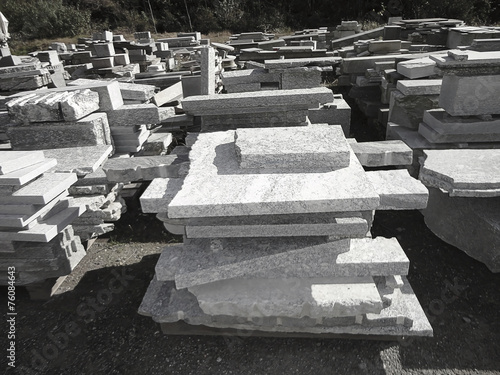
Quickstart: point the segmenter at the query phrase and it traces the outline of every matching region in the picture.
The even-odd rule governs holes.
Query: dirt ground
[[[428,230],[419,211],[378,212],[372,231],[374,236],[397,237],[411,261],[409,279],[434,328],[434,338],[391,341],[310,338],[304,339],[255,337],[251,334],[239,337],[221,336],[175,336],[162,334],[159,325],[149,318],[138,314],[137,310],[153,275],[155,265],[161,251],[171,242],[178,241],[162,229],[161,224],[153,215],[139,214],[133,207],[117,224],[117,228],[109,238],[101,238],[89,249],[88,254],[61,286],[57,294],[47,301],[31,301],[23,288],[17,288],[16,368],[4,367],[7,374],[259,374],[500,374],[500,274],[492,274],[486,267],[455,248],[441,241]],[[6,291],[3,287],[1,306],[7,306]]]

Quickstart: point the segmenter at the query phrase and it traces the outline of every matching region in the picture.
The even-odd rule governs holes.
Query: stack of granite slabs
[[[369,234],[374,210],[380,207],[382,199],[395,193],[378,192],[380,187],[373,184],[354,155],[339,126],[312,125],[304,127],[263,128],[199,134],[190,151],[190,168],[186,178],[155,179],[140,199],[144,212],[159,212],[158,216],[172,231],[184,234],[184,244],[169,247],[164,250],[156,267],[156,274],[138,311],[162,324],[163,331],[169,334],[172,324],[183,320],[191,325],[227,329],[246,329],[254,331],[319,334],[323,333],[338,334],[399,336],[406,335],[432,335],[432,330],[405,277],[408,271],[409,262],[396,239],[371,238]],[[421,197],[413,202],[414,208],[425,206],[428,191],[405,193]],[[303,139],[312,141],[304,146]]]
[[[83,207],[70,201],[67,197],[69,187],[78,179],[75,173],[48,173],[58,162],[54,159],[46,159],[42,151],[5,151],[0,153],[0,247],[1,269],[14,265],[20,276],[16,281],[23,285],[54,277],[67,275],[86,253],[81,246],[80,238],[72,232],[71,223],[83,213]],[[30,258],[35,253],[35,259]]]
[[[462,250],[472,257],[484,263],[493,272],[500,272],[500,150],[495,149],[483,150],[466,149],[462,150],[425,150],[419,178],[423,183],[429,187],[430,194],[428,207],[423,211],[426,224],[438,237]]]
[[[201,117],[201,131],[205,132],[226,130],[245,127],[245,128],[268,127],[303,126],[308,124],[307,116],[309,109],[319,108],[321,104],[331,103],[335,100],[332,91],[324,87],[307,89],[283,90],[276,90],[236,93],[224,95],[202,95],[187,97],[182,102],[183,110],[189,115]]]
[[[12,121],[7,130],[8,137],[14,150],[36,150],[52,148],[60,148],[78,146],[107,145],[111,144],[111,137],[106,113],[99,112],[99,96],[97,92],[86,89],[79,90],[32,93],[10,100],[6,105]]]

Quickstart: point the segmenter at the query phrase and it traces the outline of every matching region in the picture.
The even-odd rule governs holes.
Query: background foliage
[[[196,30],[204,33],[226,30],[237,32],[258,30],[272,32],[286,28],[297,29],[312,27],[337,25],[342,20],[351,19],[384,22],[391,16],[401,16],[409,18],[445,17],[463,19],[469,24],[492,24],[500,21],[500,0],[392,0],[380,1],[352,0],[339,2],[332,0],[0,0],[0,10],[10,20],[9,31],[16,36],[25,39],[53,38],[86,34],[92,31],[105,29],[135,31],[154,30],[155,25],[158,33]]]

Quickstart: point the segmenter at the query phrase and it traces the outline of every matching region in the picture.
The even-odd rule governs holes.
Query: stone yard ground
[[[500,274],[492,274],[485,266],[438,239],[427,228],[420,213],[411,211],[378,212],[372,231],[374,236],[397,237],[410,260],[409,280],[433,325],[435,337],[398,342],[347,339],[297,338],[260,338],[249,333],[238,336],[178,336],[161,334],[159,325],[148,317],[140,316],[137,310],[153,275],[155,265],[161,251],[171,242],[179,241],[179,237],[173,238],[161,228],[161,222],[152,215],[140,214],[132,205],[109,238],[100,238],[90,249],[88,254],[61,286],[57,294],[47,301],[31,301],[23,288],[17,288],[16,355],[16,368],[4,367],[6,374],[272,374],[500,374]],[[6,288],[2,288],[2,306],[7,309]]]

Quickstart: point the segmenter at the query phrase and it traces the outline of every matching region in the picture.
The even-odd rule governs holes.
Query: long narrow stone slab
[[[98,145],[94,146],[74,147],[69,148],[49,149],[43,150],[44,154],[49,158],[53,158],[57,160],[57,165],[50,171],[62,173],[75,173],[79,176],[83,176],[95,172],[107,159],[112,154],[113,148],[111,145]]]
[[[4,175],[18,170],[24,168],[31,166],[40,162],[45,159],[43,152],[39,151],[2,151],[0,154],[0,175]]]
[[[234,131],[200,134],[190,153],[190,169],[183,186],[169,205],[168,211],[171,218],[185,218],[227,216],[266,215],[278,212],[284,214],[321,212],[366,211],[376,209],[379,204],[379,197],[367,179],[364,171],[354,154],[351,155],[349,167],[326,173],[306,173],[296,174],[288,173],[260,174],[258,169],[251,176],[239,168],[234,147]],[[253,129],[257,132],[262,129]]]
[[[7,174],[0,175],[0,185],[7,185],[20,186],[24,185],[35,178],[54,167],[57,163],[57,159],[49,158],[44,160],[40,162],[27,167],[22,168]]]
[[[108,112],[108,119],[110,126],[133,126],[145,124],[158,124],[175,115],[175,111],[174,108],[160,108],[150,102],[146,104],[139,104],[125,105],[112,111]]]
[[[209,315],[223,315],[247,318],[276,316],[290,318],[301,318],[305,316],[318,319],[351,316],[369,313],[379,314],[383,307],[382,301],[372,277],[362,277],[360,278],[322,278],[300,279],[232,279],[188,288],[189,292],[195,295],[203,312]]]
[[[375,189],[380,196],[380,203],[379,210],[397,210],[422,209],[427,206],[428,194],[427,188],[418,180],[410,176],[409,172],[405,169],[397,169],[399,170],[381,171],[370,171],[366,173],[367,177],[373,185]]]
[[[500,150],[492,149],[484,149],[480,150],[468,149],[461,150],[424,150],[425,158],[421,166],[419,178],[425,185],[442,189],[449,192],[450,196],[470,196],[485,197],[500,196]]]
[[[486,133],[486,134],[477,132],[474,126],[469,127],[461,133],[459,132],[458,127],[449,133],[446,131],[436,129],[425,123],[421,123],[418,129],[418,132],[429,141],[433,143],[445,144],[448,143],[458,143],[481,142],[500,142],[500,128],[497,128],[495,133]],[[472,132],[467,131],[472,128]],[[462,130],[465,126],[461,126]],[[453,129],[453,126],[449,127]]]
[[[403,141],[395,140],[372,142],[361,142],[359,143],[354,140],[349,139],[349,144],[361,164],[366,167],[396,166],[399,165],[411,165],[413,161],[413,152],[411,148],[406,145]]]
[[[157,93],[153,97],[153,103],[159,107],[165,104],[180,100],[183,98],[183,90],[181,81],[174,84]]]
[[[339,64],[342,62],[342,58],[335,56],[326,56],[328,57],[304,58],[293,58],[289,59],[269,60],[265,60],[265,65],[266,69],[273,70],[279,70],[298,67],[315,66],[334,66]]]
[[[141,180],[149,181],[158,178],[174,178],[185,175],[189,166],[188,160],[185,156],[169,155],[161,156],[144,156],[127,159],[116,158],[108,160],[104,165],[103,170],[105,171],[108,181],[115,182],[127,182]]]
[[[396,239],[387,239],[383,238],[342,240],[327,242],[324,237],[304,238],[270,238],[265,241],[258,241],[244,239],[190,240],[182,246],[167,247],[162,253],[156,267],[156,273],[159,280],[175,280],[178,289],[238,277],[249,278],[340,277],[354,277],[404,274],[408,273],[409,261]]]
[[[52,200],[64,191],[68,189],[77,179],[76,174],[70,173],[45,173],[39,178],[16,191],[10,196],[0,196],[0,204],[46,204]]]
[[[235,133],[235,148],[241,169],[292,170],[303,169],[307,171],[334,170],[349,166],[350,149],[340,126],[332,126],[325,124],[315,124],[314,126],[300,127],[266,128],[261,129],[257,132],[250,129],[237,129]],[[304,142],[303,139],[314,139],[314,142]]]

